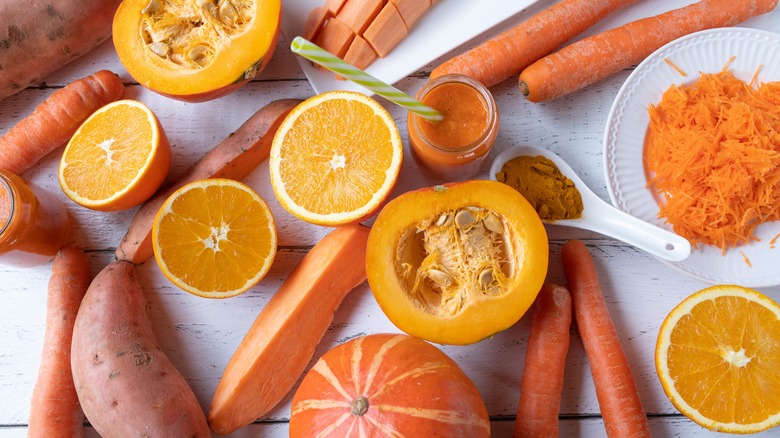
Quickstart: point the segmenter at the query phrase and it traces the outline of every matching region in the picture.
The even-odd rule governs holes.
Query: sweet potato
[[[153,253],[151,235],[154,218],[164,201],[176,190],[191,182],[202,179],[215,177],[241,180],[264,160],[268,157],[273,137],[284,118],[300,101],[295,99],[281,99],[270,103],[256,112],[232,134],[221,142],[188,170],[182,178],[159,191],[142,205],[133,218],[126,233],[117,248],[115,254],[117,259],[140,264],[152,257]]]
[[[121,0],[55,0],[43,1],[5,0],[0,3],[0,99],[10,96],[43,79],[51,73],[94,48],[110,36],[113,16]]]
[[[71,363],[74,381],[80,404],[89,422],[102,437],[211,437],[205,414],[188,383],[167,357],[158,344],[147,313],[145,300],[136,269],[130,262],[115,261],[104,268],[90,284],[76,318],[71,349]]]
[[[211,428],[216,434],[228,434],[249,424],[256,419],[264,416],[283,399],[303,373],[314,354],[316,347],[332,321],[334,313],[348,293],[366,279],[365,259],[369,228],[354,223],[334,229],[310,250],[259,314],[226,366],[212,399],[208,417]]]

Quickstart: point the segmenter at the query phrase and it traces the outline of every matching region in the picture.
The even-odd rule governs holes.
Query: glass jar
[[[417,93],[416,98],[423,103],[442,113],[445,119],[439,122],[431,121],[411,112],[408,116],[408,134],[413,159],[424,172],[445,182],[468,179],[478,173],[494,144],[499,128],[499,116],[495,101],[487,88],[477,81],[463,75],[443,75],[430,81]]]
[[[64,244],[68,242],[71,227],[69,215],[63,203],[51,193],[10,172],[0,171],[0,264],[18,267],[30,267],[48,262]]]

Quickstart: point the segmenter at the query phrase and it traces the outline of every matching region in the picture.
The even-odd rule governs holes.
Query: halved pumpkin
[[[189,102],[198,102],[218,98],[234,91],[255,77],[269,62],[278,41],[281,18],[281,0],[124,0],[118,8],[113,21],[113,41],[118,57],[130,75],[142,85],[162,95]]]
[[[549,254],[549,246],[546,231],[538,215],[528,201],[514,189],[504,184],[487,180],[475,180],[421,189],[403,194],[389,202],[377,216],[369,235],[367,258],[367,278],[372,291],[381,309],[397,327],[410,335],[436,343],[462,345],[474,343],[506,329],[519,320],[532,304],[546,277]]]

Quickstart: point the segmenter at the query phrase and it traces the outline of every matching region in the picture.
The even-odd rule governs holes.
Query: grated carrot
[[[770,249],[774,249],[775,247],[775,245],[780,237],[780,233],[770,240]]]
[[[701,244],[718,246],[724,254],[728,248],[758,240],[753,231],[759,224],[780,219],[780,82],[770,82],[754,87],[734,77],[729,68],[725,67],[719,74],[702,74],[694,84],[670,87],[664,94],[660,103],[649,107],[650,123],[646,139],[644,157],[650,185],[660,194],[661,202],[659,217],[671,224],[676,232],[690,241],[694,248]]]
[[[671,67],[683,77],[688,77],[687,73],[674,63],[674,62],[667,58],[663,58],[666,64],[667,64]]]
[[[743,251],[740,251],[741,257],[742,255],[743,260],[750,269],[752,266],[752,264],[750,260],[747,256]]]

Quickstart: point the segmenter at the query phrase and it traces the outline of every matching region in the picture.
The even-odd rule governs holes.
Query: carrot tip
[[[528,97],[530,93],[530,90],[527,83],[525,81],[521,80],[519,82],[519,88],[521,93],[524,97]]]

